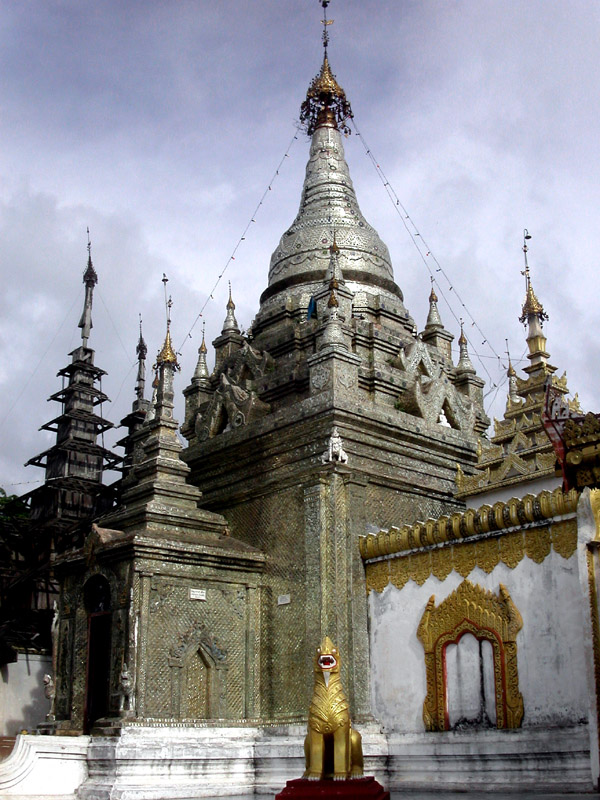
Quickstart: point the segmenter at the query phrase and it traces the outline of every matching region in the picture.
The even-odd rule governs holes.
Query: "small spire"
[[[325,279],[328,284],[330,289],[337,289],[340,284],[344,284],[344,280],[341,268],[339,262],[340,249],[336,240],[335,229],[333,235],[333,242],[329,249],[330,254],[329,267]]]
[[[475,370],[469,356],[467,339],[464,333],[463,320],[460,321],[461,327],[461,334],[458,341],[459,347],[459,361],[455,371],[463,373],[470,372],[474,374]]]
[[[138,400],[144,400],[145,380],[145,362],[147,354],[147,346],[143,337],[142,330],[142,316],[140,313],[139,318],[139,339],[136,348],[136,353],[138,360],[138,371],[135,392]]]
[[[336,237],[336,233],[334,229],[333,236],[333,240],[332,244],[330,248],[330,253],[334,255],[339,255],[340,251],[339,247],[337,244]]]
[[[87,266],[83,276],[83,281],[86,286],[89,282],[94,286],[97,284],[98,280],[97,274],[93,266],[91,255],[91,243],[90,236],[89,227],[87,227],[87,233],[88,241],[87,245],[88,253],[88,257]]]
[[[198,381],[208,379],[210,374],[207,365],[207,348],[205,342],[205,324],[203,321],[202,340],[201,344],[198,350],[198,361],[193,376],[193,380]]]
[[[508,339],[506,339],[506,352],[508,359],[508,363],[507,374],[509,386],[507,405],[507,411],[511,403],[519,403],[520,399],[517,392],[517,377],[516,372],[512,364],[508,344]]]
[[[167,328],[165,340],[161,349],[157,357],[156,363],[158,367],[165,365],[170,365],[175,369],[179,369],[179,366],[176,354],[173,348],[170,333],[170,325],[171,321],[169,317],[167,324]],[[168,305],[169,311],[172,304],[171,298],[169,297]]]
[[[232,298],[231,282],[229,282],[229,298],[226,307],[227,312],[222,331],[222,334],[230,332],[240,333],[240,330],[235,315],[235,304]]]
[[[433,286],[433,278],[429,300],[429,311],[426,323],[426,330],[435,327],[443,327],[443,325],[437,305],[438,299]]]
[[[165,293],[165,306],[167,322],[166,336],[162,348],[157,355],[156,366],[160,368],[163,365],[169,365],[174,369],[178,370],[180,368],[178,363],[176,354],[173,348],[170,333],[172,300],[170,295],[167,300],[166,291],[166,286],[168,279],[164,273],[162,280],[164,285]]]
[[[83,275],[83,282],[85,286],[85,294],[83,311],[78,326],[82,330],[81,335],[83,347],[87,348],[90,334],[93,326],[92,320],[93,290],[98,281],[98,277],[93,265],[91,255],[91,242],[88,226],[87,230],[88,244],[87,242],[88,255],[88,259],[86,268]]]
[[[526,294],[520,321],[528,327],[527,342],[529,351],[528,358],[531,362],[531,367],[526,369],[526,371],[542,369],[546,370],[548,366],[547,360],[548,354],[545,349],[546,345],[546,339],[543,333],[543,322],[549,319],[533,290],[527,257],[528,247],[527,242],[532,238],[528,231],[524,228],[524,242],[523,247],[525,267],[521,274],[525,276],[526,286]]]
[[[521,274],[525,276],[526,286],[526,294],[522,309],[522,314],[519,321],[527,325],[530,316],[535,315],[538,317],[540,325],[549,318],[544,310],[542,305],[536,296],[533,290],[527,256],[528,250],[527,241],[532,238],[527,229],[524,229],[524,242],[523,247],[525,267]]]

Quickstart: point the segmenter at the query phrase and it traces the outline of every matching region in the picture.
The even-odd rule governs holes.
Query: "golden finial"
[[[432,281],[431,292],[429,298],[429,303],[437,303],[438,301],[438,297],[436,293],[435,292],[433,285],[433,278]]]
[[[468,344],[467,339],[464,333],[464,327],[462,319],[460,320],[461,332],[460,337],[458,341],[458,344],[464,346]]]
[[[207,348],[205,342],[205,322],[203,322],[202,335],[202,341],[199,350],[200,354],[201,353],[207,354]]]
[[[527,257],[528,247],[527,242],[532,238],[527,229],[524,229],[524,242],[523,247],[525,267],[521,274],[525,276],[526,284],[526,294],[522,309],[522,314],[519,321],[526,323],[530,315],[537,315],[541,323],[549,318],[540,302],[533,291],[528,263]]]
[[[323,32],[324,57],[320,73],[314,78],[309,87],[306,98],[301,107],[300,120],[308,135],[312,135],[317,128],[323,125],[335,128],[348,135],[351,131],[346,123],[347,119],[353,116],[350,104],[347,100],[344,91],[337,81],[329,66],[327,48],[329,41],[328,26],[334,21],[327,19],[326,11],[329,0],[320,0],[324,10]]]
[[[168,279],[164,273],[162,280],[164,286],[165,294],[165,302],[167,322],[167,327],[165,340],[162,348],[157,357],[156,366],[158,367],[164,364],[169,364],[175,369],[179,369],[176,353],[173,348],[170,333],[172,298],[169,296],[167,301],[166,288]]]
[[[162,348],[157,357],[156,365],[159,366],[163,364],[169,364],[178,369],[179,367],[176,354],[173,348],[170,333],[170,320],[167,328],[166,337]]]

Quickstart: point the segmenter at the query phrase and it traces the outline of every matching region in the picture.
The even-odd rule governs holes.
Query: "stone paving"
[[[482,791],[428,792],[406,790],[406,792],[391,792],[391,800],[525,800],[577,800],[581,798],[588,800],[600,800],[600,793],[593,792],[587,793],[556,793],[525,791],[518,790],[507,792]],[[274,795],[244,795],[242,796],[231,796],[219,798],[211,798],[206,800],[273,800]]]

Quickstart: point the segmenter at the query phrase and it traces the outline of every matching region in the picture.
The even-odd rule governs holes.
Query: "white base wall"
[[[87,754],[90,736],[67,737],[56,736],[19,735],[16,740],[14,749],[8,758],[0,762],[0,798],[74,798],[77,790],[87,777]]]
[[[588,725],[559,729],[483,730],[465,732],[388,734],[389,755],[387,788],[392,791],[418,790],[459,791],[471,790],[482,791],[590,792],[593,788]]]
[[[306,729],[302,726],[283,726],[271,728],[153,728],[125,727],[119,737],[92,737],[89,753],[89,776],[77,794],[84,800],[180,800],[194,798],[255,794],[272,796],[283,788],[288,780],[301,777],[305,769],[303,745]],[[385,780],[385,766],[387,754],[387,741],[376,725],[360,728],[366,755],[366,769],[380,780]]]
[[[0,736],[17,736],[23,729],[34,730],[39,723],[43,722],[50,708],[50,703],[44,694],[43,675],[52,672],[51,656],[18,653],[16,662],[3,665],[0,669]]]
[[[304,768],[303,747],[304,729],[299,726],[267,728],[229,728],[125,727],[118,736],[94,737],[20,736],[12,756],[0,764],[0,798],[78,798],[82,800],[176,800],[257,794],[273,796],[285,786],[286,781],[301,776]],[[363,735],[365,770],[391,791],[500,791],[531,790],[549,792],[584,792],[593,790],[587,725],[558,729],[491,730],[467,732],[384,734],[374,725],[357,726]]]

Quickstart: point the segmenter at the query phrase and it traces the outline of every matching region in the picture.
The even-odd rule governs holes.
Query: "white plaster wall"
[[[52,671],[50,656],[44,656],[33,654],[17,653],[18,661],[0,667],[0,736],[15,736],[24,729],[31,730],[44,721],[50,706],[49,700],[44,696],[43,675]]]
[[[476,567],[468,577],[470,581],[498,594],[499,583],[505,584],[523,618],[523,627],[517,637],[518,653],[519,687],[524,699],[523,727],[576,724],[588,719],[587,685],[583,678],[586,668],[582,603],[586,602],[580,587],[576,555],[567,560],[552,551],[540,566],[525,557],[513,571],[501,563],[489,575]],[[415,633],[430,596],[435,594],[436,606],[462,582],[463,578],[453,571],[443,583],[431,575],[422,587],[410,580],[400,591],[390,583],[381,594],[371,590],[369,600],[373,710],[387,730],[402,732],[423,732],[422,708],[426,692],[424,650]]]

